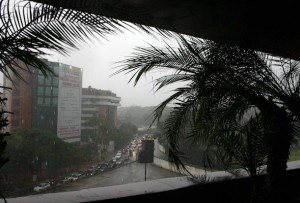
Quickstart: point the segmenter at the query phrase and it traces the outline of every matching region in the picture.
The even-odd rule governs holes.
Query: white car
[[[117,160],[121,158],[122,155],[123,154],[118,152],[115,157],[116,159]]]
[[[79,178],[80,174],[74,173],[75,174],[71,174],[71,175],[68,179],[71,181],[77,181]]]
[[[39,185],[33,188],[33,190],[37,192],[48,188],[50,187],[50,184],[48,183],[40,183]]]

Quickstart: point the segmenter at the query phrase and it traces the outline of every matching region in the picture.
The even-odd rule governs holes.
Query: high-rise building
[[[81,119],[82,125],[82,130],[92,128],[87,124],[89,119],[90,119],[95,116],[103,120],[106,124],[108,128],[115,127],[117,127],[117,108],[120,104],[121,98],[116,96],[116,94],[110,91],[106,90],[102,90],[93,88],[90,86],[87,88],[82,88],[82,115]]]
[[[76,142],[80,141],[81,131],[81,107],[82,69],[72,66],[56,62],[46,61],[45,61],[53,71],[55,75],[44,76],[41,71],[33,69],[31,74],[25,71],[20,71],[20,74],[25,81],[20,80],[16,76],[12,75],[12,81],[11,81],[4,77],[4,86],[12,87],[14,89],[5,92],[5,96],[8,98],[7,105],[8,110],[13,112],[14,114],[9,117],[10,124],[8,128],[9,131],[14,132],[31,128],[37,128],[55,133],[58,137],[67,142]],[[21,62],[19,65],[26,67]]]

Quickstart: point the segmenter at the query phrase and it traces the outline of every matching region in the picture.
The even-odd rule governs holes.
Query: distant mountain
[[[140,128],[141,127],[148,127],[153,119],[152,113],[155,108],[155,106],[144,107],[138,106],[132,106],[130,107],[119,107],[118,110],[118,115],[119,123],[130,122]],[[172,108],[167,106],[163,113],[162,119],[165,119],[167,115],[171,112]]]

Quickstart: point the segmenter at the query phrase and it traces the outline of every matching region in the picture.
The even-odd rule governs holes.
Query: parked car
[[[104,163],[99,166],[99,171],[102,172],[106,171],[108,167],[108,164]]]
[[[119,159],[116,163],[117,166],[120,166],[125,162],[121,159]]]
[[[69,180],[66,176],[66,178],[58,180],[56,183],[56,186],[62,185],[70,181]]]
[[[124,158],[123,157],[124,161],[128,161],[130,157],[129,158],[129,153],[123,156],[125,157]]]
[[[74,173],[75,174],[71,174],[71,177],[70,175],[68,179],[71,181],[77,181],[79,178],[80,174]]]
[[[48,183],[41,183],[32,189],[37,192],[43,190],[44,190],[48,188],[50,188],[50,184]]]
[[[88,176],[89,174],[88,170],[83,170],[85,171],[81,171],[77,173],[78,175],[78,179],[80,179]]]
[[[116,162],[114,160],[113,162],[109,162],[108,167],[108,169],[112,169],[116,167]]]
[[[121,158],[122,154],[121,150],[120,152],[119,150],[116,155],[115,156],[115,157],[117,160]]]

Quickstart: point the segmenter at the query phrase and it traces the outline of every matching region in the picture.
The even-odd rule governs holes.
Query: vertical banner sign
[[[58,103],[57,136],[66,142],[76,142],[80,141],[81,129],[81,107],[82,85],[82,69],[74,67],[68,65],[60,64],[59,71],[59,80]]]

